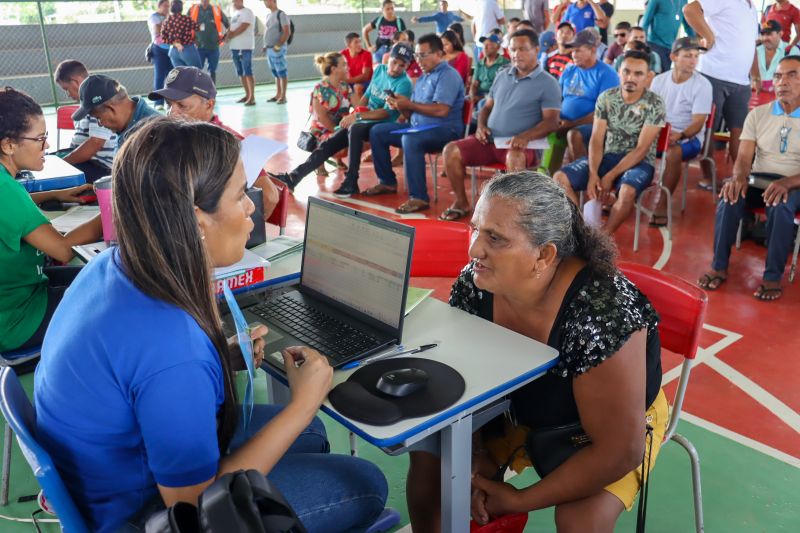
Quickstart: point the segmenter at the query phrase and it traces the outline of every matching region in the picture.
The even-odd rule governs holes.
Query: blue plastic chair
[[[71,497],[49,454],[35,439],[35,411],[12,368],[6,367],[0,370],[0,408],[9,426],[17,436],[17,440],[26,459],[47,498],[48,505],[55,511],[65,533],[89,533],[89,529]]]

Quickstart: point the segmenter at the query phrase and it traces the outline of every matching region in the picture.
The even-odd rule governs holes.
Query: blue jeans
[[[200,57],[200,68],[202,69],[207,63],[207,69],[210,75],[214,78],[218,66],[220,55],[219,48],[212,49],[202,48],[198,48],[198,52]]]
[[[284,44],[279,51],[275,51],[272,47],[267,48],[267,58],[272,73],[275,78],[288,78],[287,46]]]
[[[373,63],[380,64],[382,63],[383,55],[389,51],[389,46],[385,45],[376,48],[376,50],[373,54]]]
[[[763,281],[780,281],[783,275],[787,259],[792,249],[795,212],[800,208],[800,191],[795,190],[789,194],[787,202],[774,207],[766,207],[767,225],[767,249],[766,266],[763,276]],[[748,187],[745,199],[740,197],[735,204],[730,204],[721,199],[717,205],[714,232],[714,255],[711,268],[715,270],[727,270],[732,246],[735,242],[738,228],[745,212],[745,207],[763,207],[762,190]]]
[[[169,48],[165,48],[155,44],[152,46],[154,74],[153,90],[161,90],[164,86],[164,81],[168,73],[174,67],[168,53]],[[163,104],[164,100],[160,99],[153,102],[157,105]]]
[[[410,124],[401,124],[392,122],[376,124],[371,130],[369,136],[375,171],[380,182],[385,185],[393,187],[397,185],[397,179],[391,163],[390,146],[401,147],[404,152],[403,164],[405,177],[410,198],[429,202],[426,183],[426,169],[425,154],[440,152],[447,143],[458,138],[458,133],[445,127],[440,127],[412,134],[397,134],[391,133],[395,130],[408,128]]]
[[[309,533],[348,532],[364,531],[372,525],[384,509],[388,489],[385,477],[375,465],[360,458],[329,453],[329,444],[324,426],[319,418],[314,418],[311,423],[299,436],[267,476],[278,488],[297,515]],[[278,414],[283,406],[257,404],[254,408],[253,417],[246,432],[240,425],[231,441],[230,450],[235,451]],[[119,529],[116,533],[135,533],[144,531],[144,523],[149,515],[164,508],[163,502],[158,496],[133,518]]]
[[[231,52],[234,65],[236,70],[237,76],[241,77],[253,75],[252,68],[252,57],[253,51],[245,49],[241,50],[232,49]]]
[[[175,67],[180,66],[191,66],[199,68],[202,68],[201,58],[197,49],[196,45],[192,44],[183,46],[183,52],[180,52],[175,46],[171,46],[169,52],[169,57]]]

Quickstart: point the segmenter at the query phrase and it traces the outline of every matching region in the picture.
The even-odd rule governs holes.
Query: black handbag
[[[278,489],[256,470],[240,471],[223,475],[208,487],[199,497],[199,507],[181,502],[150,517],[146,524],[146,533],[306,533],[305,529]]]
[[[308,152],[312,152],[316,149],[317,145],[317,138],[313,136],[310,132],[306,131],[302,131],[299,136],[297,143],[298,148]]]
[[[153,52],[152,47],[153,49],[153,43],[151,43],[146,47],[145,52],[145,58],[147,62],[152,62],[153,58]]]

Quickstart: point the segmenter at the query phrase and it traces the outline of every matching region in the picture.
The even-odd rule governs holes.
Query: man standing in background
[[[686,21],[683,15],[683,8],[689,0],[649,0],[645,9],[641,25],[646,32],[646,38],[651,50],[659,55],[663,73],[671,69],[670,53],[672,45],[682,24],[688,37],[693,37],[695,33]]]
[[[531,21],[534,31],[539,35],[545,31],[550,25],[550,12],[548,0],[522,0],[522,10],[526,20]]]
[[[277,0],[264,0],[265,5],[269,11],[265,21],[265,29],[263,45],[266,52],[271,71],[275,78],[276,86],[276,94],[266,101],[281,104],[286,104],[286,91],[288,80],[287,49],[287,42],[290,37],[290,19],[284,11],[278,9]]]
[[[240,78],[243,87],[246,95],[236,102],[249,106],[255,105],[255,84],[252,69],[252,54],[255,47],[255,17],[252,11],[244,6],[244,0],[233,0],[232,7],[231,25],[225,37],[230,46],[233,61],[237,74]]]
[[[497,0],[477,0],[477,7],[475,15],[473,19],[471,28],[474,41],[474,63],[478,62],[480,58],[480,54],[483,50],[483,46],[478,39],[481,36],[486,36],[492,33],[493,30],[501,28],[506,22],[502,8],[498,5]]]
[[[200,69],[206,66],[212,80],[216,81],[216,72],[220,58],[219,46],[224,41],[225,31],[231,26],[228,18],[218,6],[210,4],[210,0],[202,0],[201,4],[196,4],[190,7],[188,15],[197,24],[199,29],[196,33],[196,42],[201,60]]]

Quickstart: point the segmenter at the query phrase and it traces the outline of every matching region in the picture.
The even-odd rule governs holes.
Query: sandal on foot
[[[698,188],[705,191],[712,191],[712,185],[709,181],[708,183],[700,181],[697,185]]]
[[[255,106],[256,104],[257,103],[253,100],[248,101],[244,102],[244,106]]]
[[[668,219],[667,215],[653,215],[648,226],[657,228],[660,227],[666,227],[668,224]]]
[[[438,218],[443,221],[455,221],[465,217],[469,214],[470,210],[465,210],[460,208],[454,207],[449,207],[443,212],[441,214]]]
[[[702,276],[698,281],[698,285],[702,288],[710,291],[717,290],[728,278],[715,274],[711,273],[707,273]]]
[[[283,99],[279,99],[274,102],[277,104],[286,104],[287,102],[287,101],[284,97]]]
[[[411,199],[398,206],[395,210],[396,213],[403,214],[407,214],[429,209],[430,207],[429,203],[422,200],[415,199]]]
[[[386,194],[393,194],[397,193],[397,188],[382,184],[378,184],[373,186],[362,192],[367,196],[374,196]]]
[[[268,99],[267,98],[267,102],[277,102],[278,100],[277,96],[274,96]]]
[[[243,103],[247,102],[247,97],[245,96],[241,98],[237,100],[236,99],[236,103]]]
[[[767,287],[762,283],[754,294],[755,298],[762,301],[773,301],[779,299],[782,295],[782,287],[773,287],[771,288]]]

